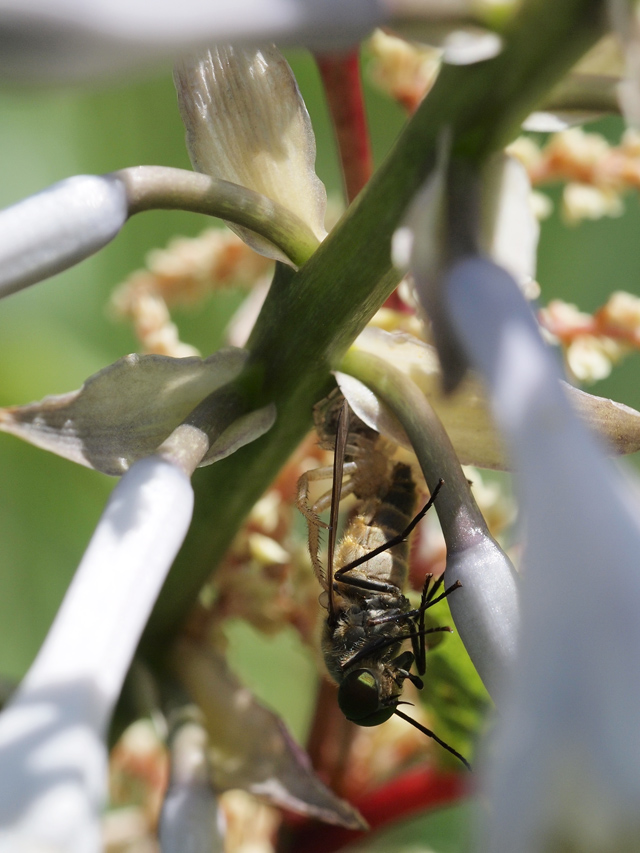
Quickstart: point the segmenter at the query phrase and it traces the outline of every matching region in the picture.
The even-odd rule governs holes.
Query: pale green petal
[[[194,168],[211,176],[247,187],[281,204],[299,217],[321,241],[325,235],[326,190],[315,172],[315,140],[308,113],[290,67],[275,47],[247,48],[219,45],[177,63],[174,75],[180,109],[186,129],[187,145]],[[267,240],[229,222],[230,227],[256,251],[279,260],[287,260]]]
[[[112,475],[122,475],[136,460],[151,454],[206,396],[238,376],[249,354],[242,349],[224,348],[206,359],[194,358],[176,359],[158,355],[128,355],[88,379],[80,390],[57,396],[49,396],[38,402],[0,410],[0,430],[11,433],[33,444],[70,460]],[[220,439],[229,453],[239,445],[237,433]],[[262,412],[268,422],[274,413]],[[261,420],[258,428],[266,425]]]
[[[412,378],[428,399],[444,426],[462,464],[473,464],[479,467],[506,470],[508,466],[502,443],[491,418],[485,393],[479,380],[468,377],[452,396],[444,396],[441,391],[441,373],[435,349],[410,335],[387,332],[369,327],[354,343],[354,347],[385,358]],[[640,412],[617,402],[592,395],[564,383],[565,390],[572,405],[586,422],[604,439],[615,454],[628,454],[640,450]],[[342,390],[356,414],[371,427],[384,433],[399,443],[409,446],[407,437],[398,423],[367,388],[356,380],[343,374],[338,374],[338,381]]]

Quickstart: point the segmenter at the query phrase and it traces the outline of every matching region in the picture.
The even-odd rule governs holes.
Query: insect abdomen
[[[392,536],[399,534],[406,528],[414,514],[416,499],[416,491],[410,466],[403,463],[396,463],[393,469],[388,489],[381,499],[380,505],[370,524],[374,526],[378,526],[390,532]]]
[[[387,491],[378,498],[365,502],[360,514],[354,518],[345,531],[336,556],[335,567],[339,569],[384,544],[404,530],[412,518],[416,499],[416,492],[410,466],[398,462],[393,469]],[[404,587],[407,575],[408,544],[403,542],[392,549],[377,555],[348,574],[353,577],[360,577],[392,584],[400,590]]]

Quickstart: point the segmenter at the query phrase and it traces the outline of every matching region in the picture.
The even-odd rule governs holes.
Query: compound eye
[[[347,719],[361,726],[374,726],[383,723],[392,716],[394,708],[380,706],[378,681],[373,673],[368,670],[362,669],[348,673],[339,686],[338,697],[339,706]]]

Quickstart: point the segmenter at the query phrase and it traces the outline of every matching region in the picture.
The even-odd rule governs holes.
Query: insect
[[[301,476],[298,486],[298,506],[308,520],[310,549],[314,570],[324,591],[319,600],[328,612],[322,635],[322,649],[328,672],[338,685],[338,703],[346,718],[361,726],[376,726],[396,714],[430,737],[471,769],[463,756],[427,728],[399,710],[403,688],[406,679],[422,690],[426,665],[427,635],[451,630],[447,627],[425,627],[425,612],[462,585],[458,581],[440,593],[441,581],[426,575],[419,606],[415,609],[402,592],[408,576],[408,536],[432,505],[444,481],[440,481],[427,504],[412,519],[417,495],[410,466],[391,462],[384,446],[378,448],[379,436],[359,421],[349,429],[349,407],[345,400],[338,409],[332,399],[317,421],[322,447],[331,444],[332,431],[335,436],[335,457],[333,469],[321,468]],[[336,551],[336,534],[339,500],[350,492],[360,499],[359,511],[348,526]],[[318,558],[319,529],[326,526],[318,517],[331,501],[327,573]],[[332,490],[309,507],[308,494],[310,481],[327,477],[332,472]],[[401,651],[405,641],[411,641],[411,650]],[[410,672],[415,663],[419,674]]]

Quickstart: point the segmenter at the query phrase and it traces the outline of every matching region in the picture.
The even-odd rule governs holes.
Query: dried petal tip
[[[194,169],[214,177],[235,183],[257,192],[282,205],[302,220],[320,241],[325,237],[324,218],[326,206],[326,190],[314,171],[316,148],[310,119],[292,72],[282,55],[272,46],[253,49],[218,45],[210,50],[177,62],[174,75],[180,109],[186,129],[187,145]],[[243,228],[229,224],[256,251],[279,260],[286,260],[270,242]]]

